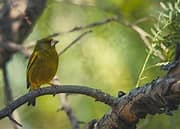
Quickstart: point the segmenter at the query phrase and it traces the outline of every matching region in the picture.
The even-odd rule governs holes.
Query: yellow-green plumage
[[[55,48],[55,43],[56,45],[57,41],[52,39],[47,38],[45,39],[38,40],[33,52],[29,60],[29,62],[27,68],[27,88],[31,88],[29,89],[32,90],[39,88],[41,85],[50,83],[50,82],[53,78],[55,75],[57,71],[58,65],[58,56],[57,52]]]

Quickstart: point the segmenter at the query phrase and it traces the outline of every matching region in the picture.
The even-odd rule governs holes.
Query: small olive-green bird
[[[39,88],[41,85],[46,84],[50,84],[57,71],[58,65],[58,54],[55,48],[55,45],[59,42],[51,38],[43,38],[45,39],[38,40],[36,44],[33,52],[31,56],[30,57],[27,68],[27,88],[31,88],[29,89],[32,90]],[[35,106],[35,99],[34,97],[31,101],[30,99],[28,105],[31,105]]]

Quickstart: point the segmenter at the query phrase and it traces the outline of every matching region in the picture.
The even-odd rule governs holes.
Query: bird
[[[30,89],[30,91],[40,88],[42,85],[47,84],[52,84],[51,82],[56,73],[58,68],[58,64],[59,60],[57,51],[56,50],[55,46],[59,41],[53,39],[49,37],[47,38],[45,38],[38,40],[32,53],[29,59],[27,67],[27,73],[26,77],[27,83],[27,89]],[[35,98],[31,98],[33,99],[29,100],[28,105],[36,106],[35,105]]]

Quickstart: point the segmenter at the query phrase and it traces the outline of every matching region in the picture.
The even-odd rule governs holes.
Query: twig
[[[8,116],[9,120],[11,120],[13,125],[13,127],[14,129],[19,129],[19,127],[18,126],[23,127],[22,124],[19,123],[14,117],[14,115],[13,115],[15,113],[11,114]],[[19,125],[17,126],[17,125]]]
[[[151,50],[152,48],[153,53],[161,59],[164,60],[164,56],[161,53],[161,52],[153,48],[151,44],[150,43],[149,39],[153,38],[146,32],[142,29],[136,25],[134,24],[130,24],[126,23],[123,21],[119,21],[119,19],[115,17],[110,17],[112,18],[107,18],[107,19],[88,24],[84,26],[78,26],[74,27],[71,29],[67,31],[63,32],[58,32],[48,36],[46,37],[54,37],[62,35],[67,33],[79,31],[92,28],[106,24],[112,22],[116,22],[121,23],[129,27],[138,33],[140,37],[144,42],[147,47]],[[8,50],[17,51],[19,51],[27,57],[30,55],[29,52],[25,51],[29,48],[33,46],[31,45],[32,46],[22,47],[22,46],[15,43],[5,43],[7,44],[3,44],[3,48],[4,46],[8,48]],[[63,50],[58,54],[61,55],[63,53],[73,45],[85,35],[91,32],[91,30],[88,30],[83,33],[73,41]]]
[[[84,26],[75,27],[69,30],[68,31],[55,33],[51,35],[47,36],[48,37],[54,37],[64,34],[68,33],[82,30],[87,29],[88,29],[98,26],[106,24],[110,22],[118,20],[114,17],[110,18],[108,18],[104,20],[95,22]],[[5,44],[0,44],[1,45],[0,47],[6,48],[6,49],[10,51],[15,52],[19,51],[27,57],[30,55],[29,52],[25,51],[29,48],[33,46],[23,47],[22,46],[15,43],[10,42]],[[93,31],[91,30],[89,30],[84,32],[80,35],[73,41],[64,49],[59,53],[59,57],[62,54],[68,49],[72,46],[79,40],[84,36],[89,33]]]
[[[54,37],[62,35],[67,33],[74,32],[82,30],[89,29],[99,26],[112,22],[116,22],[124,25],[129,27],[139,34],[140,37],[144,42],[148,49],[153,51],[154,55],[155,55],[161,59],[162,60],[164,60],[164,56],[161,53],[161,52],[155,49],[150,42],[150,38],[151,40],[152,38],[153,37],[135,24],[139,23],[142,19],[138,21],[134,24],[130,24],[125,22],[126,21],[121,20],[117,17],[110,17],[112,18],[108,18],[104,20],[93,22],[95,23],[91,23],[84,26],[78,26],[74,27],[71,29],[67,31],[63,32],[58,32],[48,36],[46,37]],[[71,47],[71,46],[72,45],[68,46]],[[75,42],[77,42],[76,40]],[[63,51],[62,53],[64,53]],[[73,43],[72,44],[73,46]]]
[[[79,31],[87,29],[89,29],[99,26],[109,23],[115,21],[117,21],[117,18],[116,17],[112,17],[110,18],[106,18],[108,19],[98,21],[88,24],[84,26],[76,26],[69,30],[63,32],[59,32],[46,36],[48,37],[52,37],[50,38],[59,36],[69,33]],[[31,47],[35,45],[32,45],[34,44],[30,45],[26,48],[31,48]],[[89,33],[91,30],[87,31],[83,33]]]
[[[98,26],[103,25],[110,22],[115,21],[116,21],[116,18],[112,17],[113,18],[108,18],[102,21],[98,21],[84,26],[81,26],[77,27],[77,26],[67,31],[63,32],[58,32],[48,36],[46,37],[54,37],[62,35],[68,33],[82,30],[87,29],[88,29]],[[80,35],[74,40],[64,49],[59,53],[59,57],[60,56],[73,45],[84,36],[89,33],[93,31],[91,30],[89,30],[84,32]]]
[[[139,19],[134,22],[133,24],[136,25],[149,20],[151,19],[148,17],[143,17]]]
[[[58,94],[60,102],[61,102],[61,106],[60,104],[61,109],[60,107],[57,111],[63,110],[66,114],[70,122],[73,129],[79,129],[79,124],[78,120],[74,114],[69,102],[68,101],[67,94],[65,93],[61,93],[63,94]],[[56,75],[53,80],[53,84],[60,85],[60,81]]]
[[[154,48],[153,47],[151,43],[150,44],[150,39],[152,39],[152,36],[136,25],[132,24],[134,25],[129,25],[131,28],[132,29],[138,33],[140,37],[144,42],[148,49],[154,53],[154,55],[155,55],[161,59],[162,60],[166,59],[165,58],[160,51],[159,51]]]
[[[65,52],[78,41],[84,36],[89,33],[93,31],[90,30],[88,31],[83,32],[81,35],[80,35],[74,40],[66,47],[58,54],[60,56]]]
[[[144,42],[144,43],[150,51],[152,51],[154,55],[158,57],[162,60],[166,59],[165,58],[160,51],[156,50],[151,43],[152,39],[152,36],[148,33],[138,26],[136,25],[139,23],[143,21],[143,20],[147,20],[147,18],[143,19],[141,19],[137,21],[133,24],[127,22],[121,19],[115,18],[114,21],[116,21],[116,22],[124,25],[128,27],[129,27],[136,32],[137,32],[140,37]]]
[[[98,21],[88,24],[84,26],[78,26],[74,27],[71,29],[67,31],[63,32],[58,32],[48,36],[49,37],[54,37],[62,35],[67,33],[74,32],[82,30],[89,29],[102,25],[115,21],[117,21],[117,18],[115,17],[110,17],[112,18],[108,18],[104,20]]]
[[[131,28],[138,33],[141,39],[142,39],[149,50],[148,54],[147,55],[144,63],[140,72],[137,80],[136,87],[138,87],[140,82],[142,78],[142,76],[144,72],[146,67],[151,55],[153,54],[160,58],[162,60],[166,59],[165,58],[162,54],[161,52],[154,48],[152,44],[150,43],[150,39],[152,39],[152,36],[136,25],[134,24],[129,26],[131,27]]]
[[[57,111],[63,110],[66,114],[68,117],[70,122],[73,129],[79,129],[80,127],[79,128],[79,123],[73,112],[71,107],[69,103],[67,98],[67,94],[63,93],[59,95],[61,102],[61,108]]]
[[[148,62],[152,54],[152,50],[150,50],[147,55],[145,59],[144,63],[140,72],[138,76],[138,78],[136,83],[136,87],[138,87],[140,82],[142,78],[142,76],[144,72]]]

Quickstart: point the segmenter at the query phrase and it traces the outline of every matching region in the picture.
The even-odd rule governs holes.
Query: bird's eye
[[[51,45],[51,46],[55,46],[59,41],[51,39],[53,40],[50,41]]]

